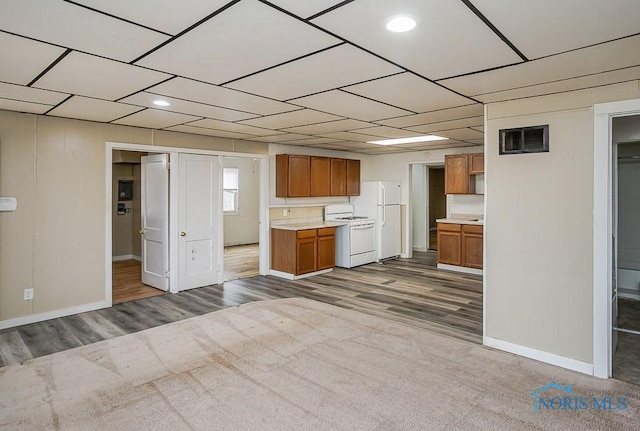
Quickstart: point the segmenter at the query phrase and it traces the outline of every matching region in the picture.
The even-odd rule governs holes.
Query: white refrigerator
[[[361,182],[360,196],[352,197],[351,201],[354,207],[354,215],[359,216],[366,216],[376,219],[376,251],[377,261],[400,256],[401,249],[400,183],[387,181],[373,181],[369,182]]]

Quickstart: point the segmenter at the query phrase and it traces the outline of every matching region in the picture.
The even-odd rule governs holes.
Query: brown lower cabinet
[[[438,223],[437,232],[438,246],[437,244],[438,263],[460,266],[478,269],[483,269],[483,225],[474,225],[447,223]]]
[[[299,231],[271,228],[271,267],[275,270],[292,274],[298,275],[335,267],[335,227],[299,230]]]

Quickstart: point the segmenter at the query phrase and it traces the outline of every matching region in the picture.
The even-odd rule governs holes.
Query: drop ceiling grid
[[[640,16],[640,3],[636,0],[617,0],[613,2],[598,0],[582,0],[578,3],[567,1],[547,0],[525,1],[518,5],[518,15],[514,17],[512,0],[473,0],[473,4],[513,43],[530,59],[542,57],[599,43],[639,33],[638,20]],[[542,23],[539,17],[545,17]]]
[[[241,121],[238,123],[270,129],[285,129],[298,126],[302,126],[317,123],[322,123],[330,121],[343,119],[339,116],[335,115],[313,110],[314,109],[304,109],[295,111]]]
[[[19,85],[0,82],[0,97],[13,100],[27,102],[45,104],[53,106],[61,102],[70,95],[69,94],[27,87]]]
[[[187,76],[215,84],[220,84],[262,70],[339,43],[339,40],[297,19],[282,13],[256,0],[242,0],[185,34],[145,57],[137,63],[155,69],[169,71],[177,75]],[[225,43],[212,43],[212,41],[225,41]]]
[[[325,122],[309,125],[288,128],[284,128],[285,131],[295,133],[299,133],[313,135],[319,135],[324,133],[328,133],[374,126],[371,123],[363,121],[351,119],[345,119],[341,120]]]
[[[109,122],[127,116],[143,109],[139,107],[130,105],[79,96],[73,96],[48,112],[48,115],[93,121],[104,122]]]
[[[5,31],[94,54],[127,62],[168,39],[168,36],[83,8],[68,2],[45,0],[3,0],[1,8],[12,13],[0,13],[0,28]]]
[[[64,48],[59,47],[13,35],[0,32],[0,52],[2,52],[2,67],[0,67],[0,81],[25,85],[29,83],[54,61],[65,52]]]
[[[222,130],[231,132],[242,133],[255,136],[266,136],[283,134],[282,132],[238,123],[234,123],[211,119],[202,119],[189,123],[188,125],[201,127],[218,130]]]
[[[233,82],[225,86],[255,94],[259,94],[283,101],[348,85],[401,72],[401,69],[366,52],[347,44],[343,44],[332,48]],[[325,65],[332,65],[328,69]]]
[[[194,126],[187,124],[182,125],[174,126],[165,128],[164,130],[195,134],[202,135],[225,138],[236,139],[251,139],[255,138],[251,135],[246,134],[227,131],[206,128]]]
[[[476,104],[467,105],[451,108],[433,111],[425,113],[399,117],[376,121],[377,124],[393,127],[404,128],[449,120],[453,118],[458,119],[484,115],[483,104],[474,103]]]
[[[163,111],[155,109],[145,109],[145,110],[137,112],[125,117],[113,121],[114,124],[117,124],[157,129],[161,129],[182,124],[185,123],[195,121],[200,119],[200,117]]]
[[[77,52],[71,52],[49,70],[34,83],[34,87],[64,92],[79,95],[98,98],[112,101],[142,89],[171,77],[170,75],[91,55]]]
[[[43,114],[50,110],[53,106],[51,105],[36,103],[10,99],[0,98],[0,110],[5,110],[14,111],[37,114]]]
[[[303,0],[305,1],[297,0],[271,0],[271,3],[296,15],[301,18],[305,19],[336,6],[343,2],[343,0]]]

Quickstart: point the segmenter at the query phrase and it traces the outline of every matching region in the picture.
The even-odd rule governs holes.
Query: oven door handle
[[[372,224],[370,225],[369,225],[353,227],[350,229],[357,230],[362,230],[371,229],[375,226]]]

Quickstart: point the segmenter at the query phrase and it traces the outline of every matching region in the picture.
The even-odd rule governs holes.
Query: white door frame
[[[613,227],[612,212],[612,178],[613,170],[612,149],[612,118],[640,114],[640,99],[626,101],[598,104],[594,105],[594,135],[593,220],[593,374],[598,377],[605,378],[610,377],[610,373],[612,357],[610,350],[612,331],[611,325],[612,269],[613,256],[612,249],[612,231]]]
[[[268,211],[269,199],[269,156],[261,154],[242,153],[159,146],[152,145],[114,142],[106,142],[105,167],[105,189],[106,193],[105,204],[105,302],[112,307],[112,174],[113,150],[119,150],[169,154],[170,166],[177,166],[179,153],[235,157],[242,157],[258,159],[260,166],[260,192],[259,239],[260,254],[259,258],[260,274],[267,275],[269,267],[269,252],[270,248]],[[178,272],[178,242],[170,240],[179,236],[178,227],[178,208],[175,204],[178,190],[178,180],[177,175],[169,175],[169,201],[169,255],[170,263],[169,292],[178,293],[176,279]]]

